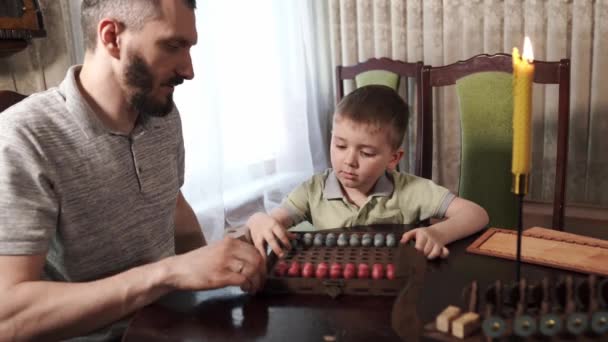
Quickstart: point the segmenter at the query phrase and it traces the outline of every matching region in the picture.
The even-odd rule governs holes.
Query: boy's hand
[[[246,222],[250,230],[252,241],[264,259],[266,258],[266,242],[278,257],[283,257],[285,253],[281,245],[287,249],[291,249],[291,245],[289,239],[295,237],[294,233],[289,233],[278,221],[271,216],[264,213],[256,213]]]
[[[438,257],[445,258],[449,255],[449,251],[439,240],[433,233],[432,228],[418,228],[411,230],[404,233],[401,240],[401,243],[406,243],[414,238],[415,242],[415,248],[420,251],[424,253],[427,258],[432,260]]]

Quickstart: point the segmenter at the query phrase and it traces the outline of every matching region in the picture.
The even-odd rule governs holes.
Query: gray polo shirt
[[[129,135],[112,132],[102,124],[80,93],[75,78],[81,67],[77,66],[69,69],[66,77],[59,87],[31,96],[0,114],[0,255],[21,255],[46,254],[45,278],[57,281],[83,282],[103,278],[174,254],[174,213],[178,191],[183,183],[184,169],[184,151],[180,117],[176,110],[163,118],[152,118],[144,123],[138,123]]]
[[[290,193],[281,206],[289,212],[294,224],[307,220],[312,223],[315,229],[328,229],[377,224],[412,224],[432,217],[443,218],[450,203],[455,197],[449,190],[434,183],[430,180],[399,172],[387,172],[379,178],[370,192],[367,202],[360,207],[352,203],[344,196],[338,179],[331,168],[322,173],[315,175]]]

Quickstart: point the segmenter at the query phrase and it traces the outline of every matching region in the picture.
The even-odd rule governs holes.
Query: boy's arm
[[[458,197],[455,197],[450,203],[446,211],[445,217],[446,219],[442,221],[425,228],[419,228],[408,231],[402,237],[401,242],[404,243],[412,239],[416,240],[415,248],[422,252],[430,259],[440,257],[444,258],[448,256],[449,252],[445,245],[474,233],[484,228],[490,222],[486,210],[475,203]]]
[[[157,262],[137,267],[104,279],[79,283],[45,281],[40,279],[45,261],[45,255],[11,256],[0,256],[0,332],[0,340],[16,341],[25,340],[59,340],[88,333],[120,319],[155,300],[173,289],[190,290],[198,290],[216,288],[231,285],[236,285],[252,291],[259,289],[263,281],[265,267],[262,259],[251,245],[241,241],[227,238],[218,242],[182,255],[170,257]]]
[[[484,228],[489,222],[489,218],[487,212],[479,205],[463,198],[455,197],[448,206],[445,216],[446,219],[430,226],[427,229],[431,230],[441,244],[445,245],[470,235]]]

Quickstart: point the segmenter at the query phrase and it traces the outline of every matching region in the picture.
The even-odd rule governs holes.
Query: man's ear
[[[98,31],[98,47],[102,48],[108,52],[112,57],[116,58],[120,58],[121,42],[121,34],[124,30],[124,25],[118,21],[108,18],[103,18],[99,23],[97,33]]]
[[[387,166],[387,169],[391,171],[395,170],[401,158],[403,157],[404,153],[404,149],[401,147],[392,153],[391,158]]]

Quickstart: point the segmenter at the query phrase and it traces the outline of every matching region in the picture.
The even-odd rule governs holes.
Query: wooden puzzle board
[[[341,264],[352,263],[356,265],[363,263],[367,264],[371,267],[375,263],[385,264],[392,263],[395,267],[395,279],[360,279],[356,278],[350,279],[323,279],[281,276],[275,274],[274,269],[278,260],[274,254],[269,259],[269,272],[263,292],[268,293],[326,294],[332,297],[343,294],[350,295],[396,296],[402,288],[410,275],[408,263],[414,262],[416,255],[414,248],[397,243],[396,247],[365,247],[361,246],[355,247],[341,247],[307,246],[299,243],[297,247],[289,252],[284,261],[289,264],[292,260],[301,263],[310,262],[316,265],[321,262],[331,263],[336,262]],[[344,229],[326,230],[322,233],[333,232],[337,234],[344,233],[348,236],[355,233],[361,235],[365,233],[396,233],[401,236],[402,230],[395,231],[387,230],[362,230],[356,229]]]
[[[522,237],[521,259],[524,262],[579,272],[608,276],[608,241],[545,228],[534,227],[524,231]],[[514,260],[516,260],[517,231],[494,228],[490,228],[467,248],[467,252]]]

